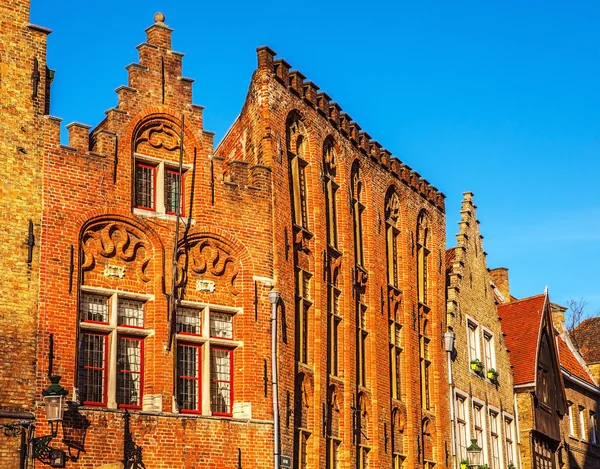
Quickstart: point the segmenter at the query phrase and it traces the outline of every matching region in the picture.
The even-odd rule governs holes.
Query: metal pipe
[[[280,437],[279,433],[280,429],[280,421],[278,395],[278,379],[277,356],[277,305],[280,299],[280,292],[273,290],[268,293],[269,300],[271,304],[271,353],[272,375],[273,414],[274,428],[274,450],[273,454],[274,458],[274,469],[279,469],[280,461]]]
[[[447,358],[448,374],[450,398],[450,408],[451,430],[451,448],[454,462],[454,466],[457,467],[456,454],[457,454],[456,447],[455,415],[454,400],[454,386],[452,368],[451,352],[447,352]]]
[[[0,410],[0,418],[13,419],[18,419],[31,420],[35,419],[35,415],[33,413],[29,412],[22,412],[10,411]]]

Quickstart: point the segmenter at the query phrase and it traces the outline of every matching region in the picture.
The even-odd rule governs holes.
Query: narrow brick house
[[[213,151],[213,135],[203,128],[203,108],[192,103],[192,80],[181,76],[183,54],[171,50],[171,31],[159,13],[139,47],[139,62],[128,65],[128,84],[117,89],[117,105],[95,129],[80,123],[68,124],[69,145],[60,144],[60,120],[36,108],[31,149],[40,156],[27,161],[34,178],[27,203],[39,213],[39,274],[35,251],[27,294],[22,305],[32,311],[25,324],[15,324],[15,316],[7,313],[6,320],[27,345],[10,360],[19,368],[2,370],[7,378],[18,376],[26,387],[22,408],[36,412],[36,435],[49,434],[40,393],[48,384],[48,371],[61,376],[71,404],[51,446],[69,454],[68,468],[120,467],[125,447],[149,469],[273,467],[274,421],[271,364],[271,305],[267,294],[274,289],[282,293],[278,308],[279,408],[282,452],[295,468],[447,468],[449,461],[448,396],[442,334],[445,330],[445,197],[418,174],[382,148],[316,86],[265,47],[258,49],[258,62],[242,112],[220,145]],[[39,67],[45,70],[43,30],[29,27],[39,44]],[[26,90],[20,99],[25,100],[32,87],[25,75],[9,86]],[[27,253],[12,240],[11,257]],[[27,4],[14,24],[23,29]],[[6,467],[19,467],[6,451]],[[0,408],[9,408],[10,399],[1,396]],[[22,229],[19,216],[12,221]]]
[[[467,450],[473,439],[481,449],[481,464],[487,464],[490,469],[504,469],[513,464],[515,468],[520,467],[518,455],[518,442],[516,434],[516,413],[514,409],[513,376],[506,344],[498,314],[498,305],[501,295],[494,285],[488,268],[472,193],[466,192],[464,196],[460,213],[459,232],[456,236],[457,246],[446,251],[448,331],[455,333],[455,343],[451,358],[451,384],[450,397],[453,407],[450,415],[453,427],[452,452],[455,459],[455,467],[459,467],[461,461],[467,459]]]
[[[0,175],[0,349],[2,356],[0,371],[0,424],[21,423],[14,427],[15,431],[26,429],[33,420],[36,396],[35,362],[39,283],[40,239],[42,212],[42,178],[43,134],[38,130],[43,126],[44,116],[47,112],[52,72],[46,67],[46,40],[50,30],[29,23],[29,1],[10,2],[0,2],[0,153],[6,169]],[[20,435],[8,439],[0,433],[0,466],[8,469],[19,467]]]
[[[583,356],[592,375],[596,383],[600,382],[600,317],[592,317],[586,319],[579,324],[572,333],[572,341]]]
[[[547,293],[522,299],[517,299],[511,296],[508,287],[507,270],[493,272],[498,278],[497,283],[504,287],[500,292],[505,302],[498,307],[514,373],[514,384],[517,406],[521,464],[524,469],[552,468],[560,468],[560,446],[562,439],[561,420],[567,411],[567,400],[559,356],[559,346],[552,321],[551,304]]]
[[[556,330],[561,369],[567,402],[567,412],[561,423],[562,442],[558,456],[559,462],[558,467],[569,469],[588,468],[593,469],[600,468],[600,433],[598,427],[598,413],[600,406],[600,388],[583,356],[577,349],[565,325],[564,316],[565,308],[552,303],[554,324]]]

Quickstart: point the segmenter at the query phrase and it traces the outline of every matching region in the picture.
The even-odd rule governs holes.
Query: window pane
[[[231,359],[232,351],[212,347],[210,361],[211,385],[211,409],[213,413],[226,414],[231,414],[232,381],[231,368]]]
[[[142,301],[123,299],[119,299],[118,308],[118,324],[123,325],[137,327],[143,327],[144,311],[144,304]]]
[[[201,411],[201,405],[200,380],[201,376],[200,371],[200,346],[192,345],[178,345],[177,368],[178,366],[178,402],[181,410]]]
[[[197,309],[177,307],[177,333],[183,333],[199,335],[201,334],[201,311]]]
[[[79,386],[82,401],[85,403],[105,404],[106,350],[106,335],[83,333],[81,335],[80,349]]]
[[[165,185],[164,193],[165,203],[165,209],[167,213],[176,213],[178,205],[182,214],[183,210],[183,206],[181,205],[180,198],[181,187],[179,173],[178,171],[166,170],[164,175],[165,179],[164,181]]]
[[[142,353],[142,339],[124,338],[118,338],[117,357],[117,404],[125,406],[141,406]]]
[[[81,294],[80,309],[80,313],[81,321],[91,321],[105,323],[109,323],[108,308],[108,298],[103,296],[84,293],[86,294]]]
[[[137,207],[154,209],[154,178],[155,168],[144,164],[138,163],[136,164],[135,179],[135,199]]]
[[[210,311],[210,333],[211,337],[216,337],[220,338],[233,339],[233,315],[225,313],[221,313]]]

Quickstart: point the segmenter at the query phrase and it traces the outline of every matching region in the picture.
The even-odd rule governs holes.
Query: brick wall
[[[510,418],[515,419],[513,396],[513,379],[509,356],[504,339],[493,290],[490,284],[492,279],[488,270],[482,240],[473,194],[468,192],[464,194],[460,213],[459,232],[456,237],[458,245],[448,252],[448,326],[456,334],[452,368],[456,393],[466,397],[467,409],[468,445],[474,434],[473,402],[483,403],[483,431],[484,435],[483,452],[487,464],[492,468],[491,428],[490,411],[498,413],[500,447],[502,468],[514,457],[506,454],[503,414],[509,414]],[[469,321],[477,327],[477,356],[483,363],[482,373],[477,373],[470,368],[471,354],[469,350]],[[498,374],[497,382],[488,378],[484,334],[493,337],[494,368]]]
[[[41,167],[43,135],[38,130],[42,122],[48,85],[46,77],[46,36],[48,31],[29,24],[29,1],[3,2],[0,6],[0,113],[0,151],[5,165],[0,177],[0,296],[0,348],[4,357],[0,369],[0,408],[3,412],[32,412],[35,395],[35,367],[39,255],[39,247],[42,200],[41,185]],[[4,435],[0,439],[0,459],[2,467],[18,467],[18,438],[7,439]],[[35,245],[31,251],[31,262],[28,262],[29,252],[28,241],[30,220],[32,224]],[[0,419],[0,423],[7,423],[16,419]]]
[[[326,446],[323,414],[330,393],[335,392],[339,425],[340,459],[347,468],[356,465],[357,442],[353,429],[353,408],[361,395],[365,403],[367,422],[362,443],[370,447],[369,460],[372,467],[391,467],[391,416],[393,407],[400,413],[396,441],[402,441],[406,467],[422,467],[424,451],[421,429],[422,420],[429,417],[431,434],[424,443],[439,467],[446,467],[446,454],[449,431],[447,418],[448,406],[441,334],[444,329],[443,258],[445,239],[443,197],[414,171],[392,158],[336,105],[311,82],[305,82],[301,73],[288,70],[290,65],[267,48],[258,48],[258,64],[242,114],[217,150],[218,155],[229,160],[241,159],[255,165],[268,164],[273,170],[273,193],[277,216],[273,223],[275,276],[285,309],[288,339],[280,346],[281,396],[290,395],[293,404],[296,377],[301,373],[306,383],[302,392],[306,393],[304,429],[310,432],[307,457],[309,467],[325,467]],[[386,267],[385,195],[391,185],[397,187],[400,203],[400,232],[398,246],[403,333],[402,400],[390,399],[389,331]],[[424,210],[428,215],[430,232],[429,279],[432,370],[432,410],[421,410],[419,379],[410,378],[419,375],[419,346],[417,310],[416,267],[417,218]],[[357,386],[356,313],[356,260],[354,254],[354,231],[349,197],[352,189],[351,168],[357,162],[364,186],[363,202],[364,260],[367,277],[361,288],[360,299],[367,308],[367,387]],[[308,353],[307,364],[295,361],[294,270],[297,266],[312,274]],[[307,225],[303,230],[293,226],[288,155],[295,145],[287,139],[290,133],[303,138],[306,182]],[[333,269],[341,293],[340,372],[338,377],[330,377],[327,371],[327,269]],[[336,200],[338,244],[335,254],[327,243],[323,181],[323,147],[329,137],[334,146],[335,182],[339,187]],[[283,454],[293,455],[294,418],[282,423]],[[288,129],[291,116],[296,116],[295,129]]]

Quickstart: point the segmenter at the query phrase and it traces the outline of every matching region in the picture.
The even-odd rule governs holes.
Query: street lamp
[[[469,467],[478,467],[481,463],[481,454],[482,448],[477,445],[477,439],[471,439],[471,445],[466,449],[469,463]]]
[[[63,421],[65,397],[69,392],[59,384],[61,377],[56,375],[54,375],[50,377],[51,385],[46,390],[42,391],[42,394],[46,410],[46,418],[51,427],[52,435],[53,438],[57,436],[58,428],[59,424]]]

